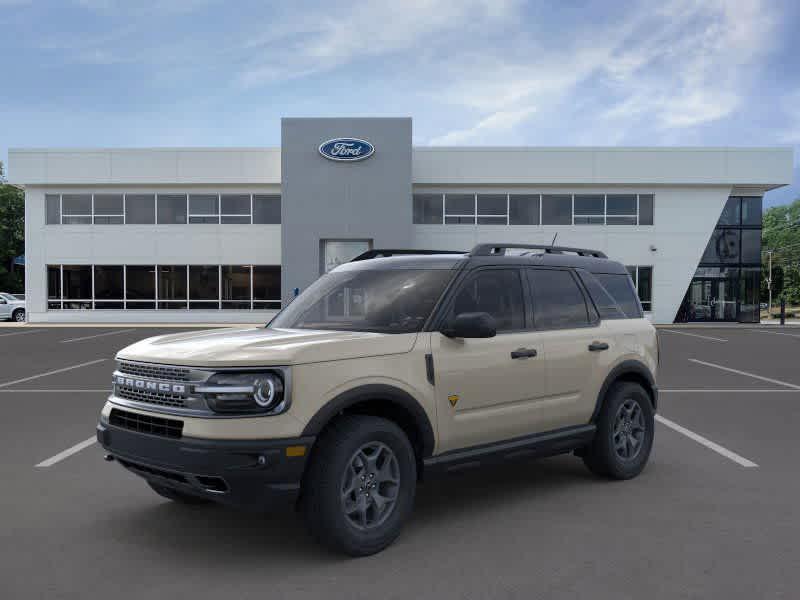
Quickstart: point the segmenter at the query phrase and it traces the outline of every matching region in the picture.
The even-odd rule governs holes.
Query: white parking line
[[[787,336],[789,337],[800,338],[800,334],[793,334],[768,330],[748,329],[747,331],[755,332],[760,333],[765,333],[775,335]]]
[[[769,378],[755,374],[730,368],[720,365],[703,361],[696,359],[690,358],[689,361],[711,367],[745,376],[794,389],[800,390],[800,385],[797,385],[779,380]]]
[[[659,389],[658,393],[800,393],[800,390],[790,389]]]
[[[660,423],[712,450],[734,462],[744,467],[751,468],[759,466],[757,464],[745,458],[686,428],[657,414],[654,418]]]
[[[34,466],[40,468],[49,467],[90,446],[96,442],[96,437],[93,436],[39,463]]]
[[[42,329],[39,329],[35,330],[28,330],[16,332],[8,333],[4,333],[0,334],[0,337],[29,334],[38,333],[39,333],[45,330]]]
[[[107,359],[102,358],[66,367],[15,380],[2,383],[0,383],[0,388],[2,388],[21,383],[55,374],[99,363],[104,361]]]
[[[727,342],[728,340],[726,339],[709,336],[691,333],[669,329],[660,329],[660,331],[677,334],[695,337],[720,342]]]
[[[60,343],[67,343],[81,341],[107,336],[120,334],[130,332],[135,330],[133,329],[125,329],[122,330],[107,332],[99,334],[62,340],[61,339]]]

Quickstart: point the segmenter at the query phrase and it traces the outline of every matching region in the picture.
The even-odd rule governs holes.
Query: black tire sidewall
[[[392,422],[378,417],[366,416],[343,416],[323,434],[311,458],[312,462],[308,475],[305,479],[303,493],[306,516],[312,535],[329,548],[354,556],[370,555],[382,550],[396,539],[413,508],[417,477],[414,451],[405,433]],[[369,442],[380,442],[386,444],[396,456],[400,472],[400,488],[394,509],[385,522],[373,529],[361,530],[352,525],[341,509],[341,479],[354,453],[361,447]]]
[[[610,477],[617,479],[630,479],[641,473],[649,459],[654,439],[654,413],[649,395],[640,384],[630,382],[615,383],[609,390],[597,423],[597,433],[588,458],[595,464],[593,470],[597,470]],[[631,460],[625,460],[617,455],[613,442],[613,434],[614,420],[621,405],[628,399],[632,399],[638,403],[643,413],[646,429],[642,448],[636,457]]]

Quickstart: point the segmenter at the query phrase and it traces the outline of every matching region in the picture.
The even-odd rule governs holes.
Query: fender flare
[[[387,402],[402,410],[409,415],[419,435],[420,439],[422,458],[431,457],[435,444],[434,431],[431,422],[421,404],[411,395],[407,392],[394,386],[383,384],[366,384],[345,391],[335,397],[320,408],[309,421],[302,432],[302,436],[317,436],[330,421],[338,414],[353,406],[366,401],[380,401]]]
[[[654,411],[657,410],[658,391],[653,375],[647,366],[641,362],[636,360],[625,360],[617,365],[610,371],[601,387],[597,397],[596,404],[590,422],[594,423],[599,415],[604,399],[609,388],[615,381],[628,375],[633,375],[636,379],[640,379],[647,383],[645,388],[650,397]]]

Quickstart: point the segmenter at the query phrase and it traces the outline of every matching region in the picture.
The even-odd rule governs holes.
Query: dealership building
[[[10,182],[24,186],[26,199],[26,295],[30,322],[262,322],[326,271],[370,248],[441,249],[463,251],[483,242],[553,244],[595,249],[628,266],[645,310],[653,322],[698,321],[758,321],[762,195],[792,181],[793,154],[790,148],[413,147],[411,118],[283,118],[280,148],[20,149],[9,151]]]

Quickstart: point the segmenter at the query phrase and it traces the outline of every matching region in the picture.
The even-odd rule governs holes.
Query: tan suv
[[[479,245],[468,254],[418,251],[371,251],[321,277],[264,328],[179,333],[144,340],[119,351],[112,393],[102,411],[96,434],[108,457],[145,479],[159,495],[188,504],[211,500],[265,510],[276,495],[295,496],[313,535],[331,548],[356,556],[379,552],[396,538],[412,509],[416,486],[423,474],[518,456],[576,453],[595,474],[618,479],[634,478],[644,468],[652,448],[657,394],[655,383],[657,349],[655,328],[645,319],[626,267],[592,250],[535,246]]]

